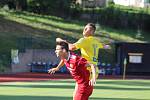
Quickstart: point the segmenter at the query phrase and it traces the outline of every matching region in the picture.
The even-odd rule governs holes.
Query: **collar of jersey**
[[[67,61],[68,61],[71,55],[70,56],[70,52],[68,52],[68,56]]]
[[[93,38],[93,36],[87,36],[89,37],[84,37],[87,38]]]

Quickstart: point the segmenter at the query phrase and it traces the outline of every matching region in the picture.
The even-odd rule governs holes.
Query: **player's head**
[[[57,56],[57,57],[64,58],[68,52],[69,50],[68,43],[67,43],[63,41],[57,42],[56,40],[56,48],[55,52]]]
[[[83,36],[86,37],[93,35],[96,29],[96,28],[95,24],[91,23],[88,23],[85,27],[83,31]]]

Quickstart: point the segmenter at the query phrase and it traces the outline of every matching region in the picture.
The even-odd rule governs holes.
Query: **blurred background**
[[[110,50],[100,50],[99,61],[100,74],[111,74],[121,75],[123,72],[124,63],[128,67],[127,72],[131,74],[144,74],[148,75],[150,71],[148,58],[150,57],[150,44],[149,46],[150,38],[150,0],[0,0],[0,65],[0,73],[8,73],[25,72],[34,71],[43,72],[47,72],[47,69],[57,65],[59,59],[56,58],[54,53],[55,45],[55,39],[58,37],[68,40],[70,42],[75,42],[82,37],[82,32],[85,25],[90,22],[95,23],[97,28],[95,36],[99,39],[100,42],[111,45],[112,49]],[[62,69],[61,72],[67,72],[66,69]],[[123,62],[127,59],[127,64]],[[81,51],[75,51],[78,53]]]

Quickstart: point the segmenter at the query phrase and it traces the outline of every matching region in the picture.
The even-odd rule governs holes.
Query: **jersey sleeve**
[[[87,60],[85,58],[79,57],[77,65],[80,66],[85,66],[86,63],[87,65]]]
[[[98,46],[99,49],[104,48],[103,44],[96,38],[95,37],[95,42]]]
[[[85,44],[85,39],[83,38],[81,38],[75,43],[74,44],[77,49],[79,49],[85,46],[86,42]]]

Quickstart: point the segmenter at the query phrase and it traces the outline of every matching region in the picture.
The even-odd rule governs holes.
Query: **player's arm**
[[[73,51],[78,49],[76,48],[75,44],[68,43],[69,45],[69,50]]]
[[[59,70],[62,66],[63,68],[64,62],[65,61],[61,60],[56,68],[49,69],[48,72],[48,73],[53,74],[57,71],[59,71]]]
[[[98,45],[99,49],[111,49],[111,46],[108,44],[106,44],[102,43],[104,44],[100,43]]]
[[[92,77],[90,81],[89,80],[89,85],[94,86],[92,85],[96,84],[96,65],[92,63],[89,63],[88,61],[89,66],[90,65],[92,72]]]
[[[66,44],[67,42],[69,46],[69,50],[73,51],[77,49],[75,45],[75,44],[70,43],[67,41],[60,38],[56,38],[56,40],[57,42],[62,41],[66,42]]]
[[[110,39],[108,42],[109,43],[104,43],[103,46],[104,49],[111,49],[111,48],[110,44],[114,41]]]

